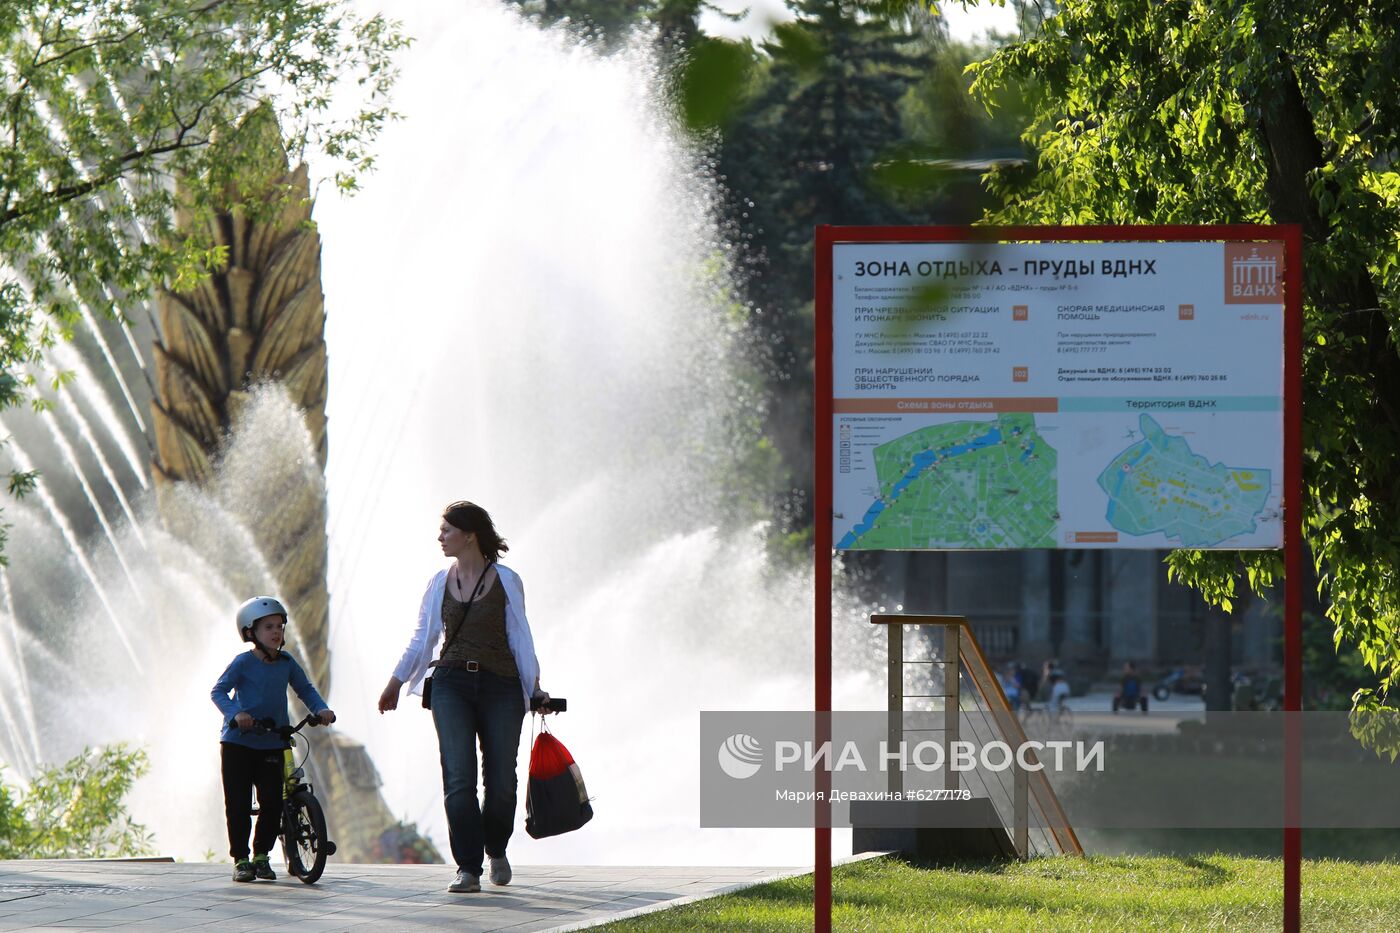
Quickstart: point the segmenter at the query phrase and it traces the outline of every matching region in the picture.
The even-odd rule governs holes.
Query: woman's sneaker
[[[481,891],[479,877],[464,870],[458,870],[454,881],[447,890],[452,893],[473,893]]]
[[[504,886],[509,884],[512,878],[512,870],[509,862],[505,855],[498,857],[489,857],[489,863],[490,867],[489,876],[491,883],[498,886]]]
[[[255,871],[251,862],[245,858],[240,860],[236,860],[233,872],[233,881],[242,883],[255,881]]]
[[[252,865],[255,877],[261,880],[276,881],[276,876],[271,868],[268,855],[259,855],[252,858]]]

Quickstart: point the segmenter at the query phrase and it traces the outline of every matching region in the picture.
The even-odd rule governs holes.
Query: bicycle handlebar
[[[318,714],[308,714],[303,720],[295,725],[279,726],[269,717],[254,720],[252,728],[247,730],[239,730],[259,734],[276,734],[285,740],[289,738],[308,725],[315,727],[321,725]],[[234,728],[238,728],[236,720],[231,719],[228,724]]]

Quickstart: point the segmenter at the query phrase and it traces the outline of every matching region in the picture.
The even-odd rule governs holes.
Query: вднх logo
[[[1224,303],[1229,304],[1283,304],[1283,245],[1279,243],[1224,243],[1225,266],[1224,283],[1225,288]]]

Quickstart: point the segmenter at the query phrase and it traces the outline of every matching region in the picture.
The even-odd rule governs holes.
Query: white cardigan
[[[416,627],[411,639],[392,675],[401,682],[409,685],[409,694],[421,695],[423,680],[428,672],[430,662],[437,659],[440,651],[443,631],[442,606],[448,571],[444,568],[432,577],[423,596]],[[522,583],[518,574],[497,562],[495,566],[506,595],[506,631],[509,647],[515,659],[527,710],[539,675],[539,665],[526,615]]]

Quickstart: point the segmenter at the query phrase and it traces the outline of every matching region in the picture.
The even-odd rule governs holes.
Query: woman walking
[[[484,858],[489,857],[491,883],[505,886],[512,878],[505,850],[513,829],[516,800],[516,762],[523,719],[532,697],[547,702],[548,695],[539,690],[539,667],[526,614],[521,577],[497,561],[508,548],[485,510],[472,502],[456,501],[444,508],[438,539],[444,554],[454,562],[431,578],[423,598],[415,631],[379,700],[380,713],[396,709],[402,685],[408,684],[410,694],[424,694],[424,678],[432,669],[427,688],[439,743],[450,845],[458,872],[448,891],[459,893],[479,891]],[[480,745],[484,804],[477,801],[478,741]]]

